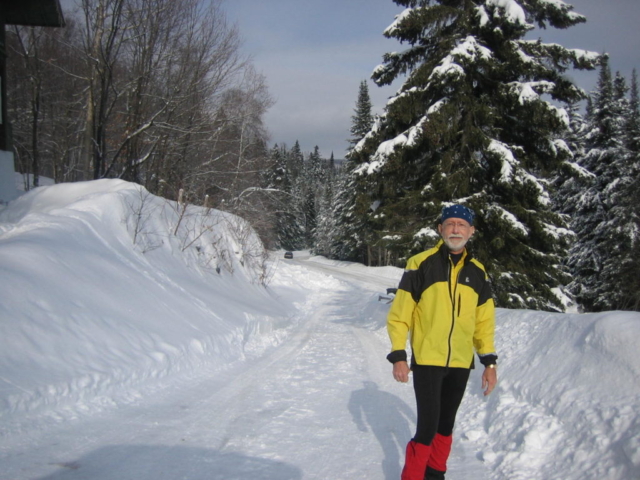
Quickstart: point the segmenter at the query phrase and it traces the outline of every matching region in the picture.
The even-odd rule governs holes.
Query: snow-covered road
[[[394,382],[384,356],[388,346],[381,326],[387,306],[375,301],[376,295],[395,280],[377,276],[356,280],[363,275],[348,271],[343,267],[300,260],[289,268],[313,269],[314,291],[299,308],[300,315],[285,340],[262,355],[235,364],[224,370],[199,370],[171,377],[151,395],[140,398],[128,405],[68,421],[13,437],[15,444],[4,448],[2,479],[94,479],[144,480],[175,479],[271,479],[379,479],[390,480],[399,478],[405,443],[412,435],[415,423],[412,388]],[[477,473],[482,463],[464,452],[464,443],[454,452],[455,464],[451,466],[451,480],[467,478],[462,473],[472,462],[475,480],[483,477]],[[334,280],[325,280],[329,271]]]

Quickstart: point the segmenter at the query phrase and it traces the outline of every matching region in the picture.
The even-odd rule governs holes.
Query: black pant
[[[414,441],[427,445],[430,445],[436,433],[446,436],[452,435],[456,415],[464,394],[470,373],[470,369],[415,365],[412,369],[413,373],[413,380],[417,406],[417,426]]]

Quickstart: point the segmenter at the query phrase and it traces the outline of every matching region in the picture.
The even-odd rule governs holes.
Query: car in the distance
[[[288,251],[284,253],[284,258],[287,259],[292,259],[293,257],[293,253],[289,251]]]

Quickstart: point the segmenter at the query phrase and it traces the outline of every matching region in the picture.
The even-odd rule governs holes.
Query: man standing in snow
[[[438,227],[442,239],[436,246],[409,259],[387,319],[387,327],[393,350],[387,357],[393,365],[393,377],[400,382],[407,382],[411,370],[417,405],[417,421],[416,434],[407,446],[401,480],[443,480],[452,443],[452,435],[456,414],[462,399],[473,363],[474,347],[485,369],[481,378],[485,396],[492,392],[497,382],[496,365],[497,357],[494,346],[495,311],[489,282],[484,268],[465,247],[475,231],[473,210],[463,205],[453,205],[443,208]],[[412,360],[409,368],[405,349],[409,331],[411,335]]]

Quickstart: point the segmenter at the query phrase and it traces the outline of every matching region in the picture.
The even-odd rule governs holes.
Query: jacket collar
[[[439,249],[439,253],[444,260],[448,261],[449,253],[450,253],[448,248],[442,239],[440,239],[435,247]],[[473,257],[471,252],[466,245],[463,252],[462,261],[464,265],[469,263]]]

